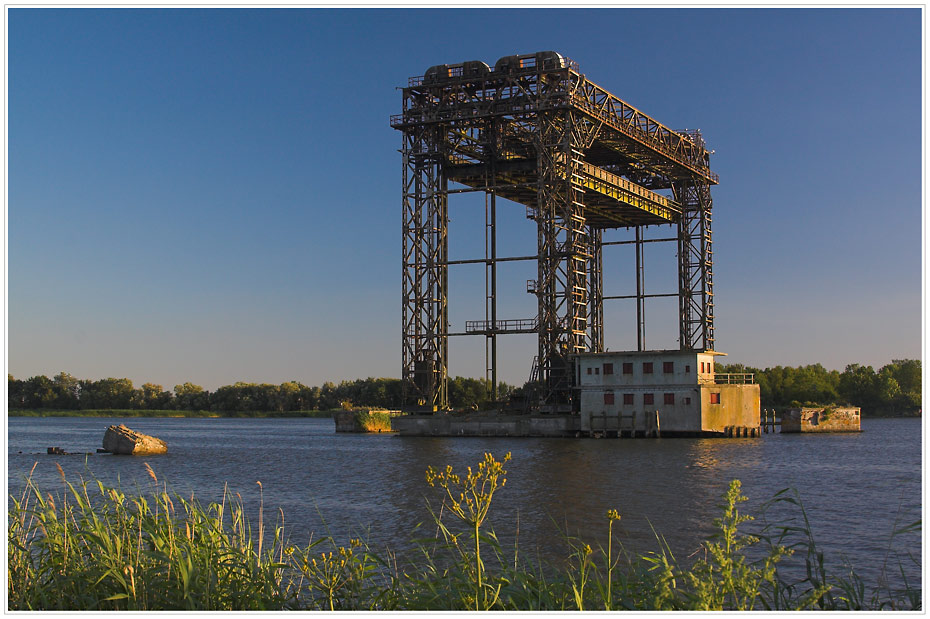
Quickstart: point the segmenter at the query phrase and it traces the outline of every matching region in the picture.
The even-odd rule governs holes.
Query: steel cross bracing
[[[711,198],[709,186],[699,179],[675,183],[674,189],[677,199],[682,205],[682,214],[678,226],[680,348],[694,350],[714,350],[714,309],[712,269],[713,263],[711,224]]]
[[[442,137],[436,127],[419,127],[405,133],[403,156],[403,294],[402,317],[403,328],[402,373],[405,399],[420,406],[437,407],[447,405],[448,329],[448,266],[448,243],[447,180],[443,172]]]
[[[432,67],[424,77],[411,78],[403,93],[403,113],[392,117],[391,125],[404,133],[404,175],[403,374],[406,402],[436,409],[447,407],[448,336],[481,333],[488,337],[488,375],[496,386],[496,334],[527,331],[525,327],[513,331],[497,318],[496,262],[532,258],[537,261],[536,295],[539,315],[531,322],[539,340],[535,374],[541,384],[542,404],[555,411],[571,397],[571,354],[604,349],[602,230],[614,228],[635,228],[641,253],[642,229],[650,225],[673,224],[678,226],[680,345],[683,349],[714,349],[710,187],[719,180],[709,168],[709,155],[699,133],[673,131],[591,82],[571,62],[552,52],[501,58],[493,69],[478,61]],[[486,263],[486,318],[481,329],[473,322],[464,334],[448,332],[448,195],[469,191],[487,192],[485,260],[459,260],[452,264]],[[506,258],[497,257],[495,201],[498,196],[526,205],[528,216],[537,223],[537,253],[536,257]],[[642,346],[643,300],[648,296],[637,285],[638,338]],[[641,263],[637,269],[637,281],[641,283]],[[656,191],[671,191],[671,198]]]

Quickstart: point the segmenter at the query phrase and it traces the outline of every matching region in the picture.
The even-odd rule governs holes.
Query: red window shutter
[[[653,373],[653,363],[651,362],[644,362],[643,365],[643,373],[645,374],[649,374]]]
[[[633,394],[624,394],[623,397],[623,404],[626,405],[633,405],[634,403],[634,398]]]
[[[623,365],[623,374],[633,374],[633,363],[631,362],[624,362]]]
[[[613,405],[614,403],[614,393],[612,392],[605,392],[604,395],[604,404],[607,405]]]
[[[667,362],[663,362],[663,373],[667,373],[666,374],[675,372],[674,371],[674,362],[668,361]]]
[[[604,375],[612,375],[613,373],[613,364],[611,363],[604,363],[603,366],[603,371]]]
[[[643,401],[644,405],[650,405],[654,404],[654,394],[650,393],[647,393],[643,395]]]
[[[664,404],[669,405],[674,405],[675,401],[674,393],[665,393],[664,396]]]

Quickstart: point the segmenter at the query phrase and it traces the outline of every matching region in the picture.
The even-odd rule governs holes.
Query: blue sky
[[[8,9],[8,371],[19,378],[65,371],[82,378],[123,377],[171,386],[189,380],[210,389],[235,382],[322,381],[400,375],[401,228],[401,134],[389,127],[389,115],[401,112],[401,87],[432,65],[552,49],[574,59],[589,78],[673,129],[702,129],[721,183],[713,190],[717,348],[732,360],[762,367],[816,363],[841,370],[849,363],[880,364],[921,355],[922,14],[919,9],[532,9]],[[484,200],[452,199],[450,252],[454,258],[480,258]],[[453,267],[450,277],[453,331],[484,315],[482,267]],[[522,206],[509,203],[501,208],[501,256],[534,253],[535,231]],[[524,289],[533,267],[502,267],[499,318],[526,318],[536,311]],[[526,380],[536,345],[533,335],[500,340],[501,378],[513,384]],[[635,306],[615,300],[606,309],[606,345],[614,351],[635,347]],[[674,347],[677,329],[674,301],[647,304],[647,346]],[[651,294],[675,291],[674,248],[669,245],[647,252],[646,287]],[[450,374],[483,376],[483,338],[455,338],[452,343]],[[616,247],[605,251],[606,294],[631,294],[632,254]]]

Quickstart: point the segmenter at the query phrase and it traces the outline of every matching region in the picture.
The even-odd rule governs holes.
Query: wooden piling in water
[[[776,419],[776,409],[763,409],[763,415],[762,432],[767,433],[771,430],[772,433],[775,433],[775,428],[777,424]]]

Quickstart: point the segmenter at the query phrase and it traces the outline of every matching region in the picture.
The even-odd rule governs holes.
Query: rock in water
[[[103,439],[103,450],[113,454],[138,455],[148,455],[165,453],[167,449],[166,443],[160,439],[134,431],[122,424],[118,426],[109,426]]]

